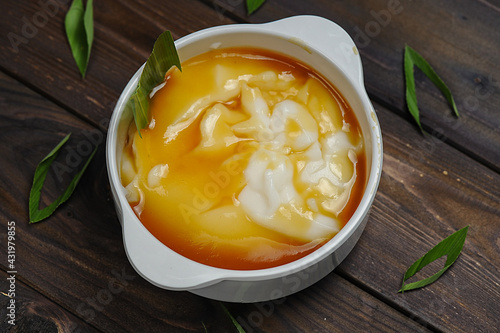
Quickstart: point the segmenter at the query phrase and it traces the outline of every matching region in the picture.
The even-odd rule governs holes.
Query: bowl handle
[[[295,37],[294,42],[302,46],[307,51],[309,46],[317,50],[337,64],[337,65],[353,83],[364,90],[363,71],[359,52],[354,42],[344,29],[337,24],[329,20],[322,17],[310,15],[299,15],[268,23],[262,24],[262,26],[272,27],[272,31]]]
[[[145,279],[153,284],[165,289],[174,290],[185,290],[202,287],[218,282],[222,277],[218,278],[219,273],[213,268],[193,261],[181,256],[167,247],[152,235],[138,220],[128,205],[123,211],[123,238],[127,255],[134,269]]]

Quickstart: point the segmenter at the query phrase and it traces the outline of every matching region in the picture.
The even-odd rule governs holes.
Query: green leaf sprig
[[[231,320],[233,324],[236,328],[238,331],[238,333],[245,333],[245,331],[244,329],[238,322],[224,305],[224,304],[220,302],[220,304],[223,310],[226,314]]]
[[[65,17],[65,27],[66,33],[73,57],[83,78],[84,78],[89,60],[94,36],[93,17],[93,5],[92,0],[88,0],[86,8],[85,9],[81,0],[74,0]]]
[[[405,48],[404,62],[404,66],[406,86],[406,98],[408,109],[418,125],[421,131],[424,132],[420,120],[420,113],[418,107],[415,89],[414,70],[414,66],[416,66],[439,88],[450,104],[453,109],[455,115],[459,117],[458,111],[450,90],[425,59],[413,49],[408,44]]]
[[[154,88],[164,81],[166,73],[174,66],[182,71],[180,62],[174,42],[170,31],[165,31],[159,36],[154,45],[152,53],[147,60],[135,91],[130,98],[128,102],[128,107],[131,107],[139,134],[142,138],[140,131],[146,127],[149,122],[149,94]]]
[[[41,192],[47,174],[52,163],[57,156],[60,149],[68,140],[71,134],[70,132],[38,165],[35,171],[33,182],[29,198],[29,223],[36,223],[50,216],[56,209],[60,205],[70,198],[83,174],[89,165],[97,150],[98,146],[96,146],[94,150],[82,168],[74,177],[69,185],[61,196],[56,199],[53,203],[41,210],[39,208]]]
[[[402,292],[424,287],[434,282],[456,261],[462,250],[469,226],[467,226],[457,231],[443,240],[423,256],[412,264],[408,269],[404,275],[402,286],[398,292]],[[429,277],[415,282],[406,284],[405,281],[412,277],[424,267],[429,264],[446,255],[447,257],[444,267],[436,273]]]
[[[248,15],[250,15],[263,5],[263,2],[264,4],[265,0],[246,0],[247,11]]]

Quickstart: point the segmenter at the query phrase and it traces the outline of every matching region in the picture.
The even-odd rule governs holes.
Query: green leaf
[[[456,105],[449,89],[424,58],[408,45],[405,47],[404,66],[406,85],[406,98],[408,109],[418,125],[421,131],[424,132],[421,124],[415,89],[414,70],[414,66],[416,66],[439,88],[450,104],[456,116],[459,117]]]
[[[250,15],[254,12],[260,7],[261,7],[265,0],[246,0],[247,11],[248,15]]]
[[[128,102],[128,107],[132,108],[132,110],[139,135],[141,135],[140,130],[144,129],[149,122],[149,108],[150,92],[157,86],[164,81],[166,73],[174,66],[181,70],[181,65],[173,39],[170,31],[165,31],[159,36],[154,45],[152,53],[147,60],[135,91],[132,95]]]
[[[245,331],[241,325],[238,322],[231,314],[228,310],[223,304],[224,303],[220,303],[220,304],[224,311],[228,316],[231,320],[238,331],[240,333],[245,333]]]
[[[422,257],[412,264],[404,275],[402,286],[398,292],[402,292],[427,286],[435,281],[456,261],[462,250],[469,226],[466,226],[446,238],[438,244]],[[433,275],[427,278],[411,283],[405,284],[406,281],[422,269],[422,268],[445,255],[448,257],[443,268]]]
[[[87,0],[87,5],[85,10],[81,0],[74,0],[65,18],[65,29],[68,40],[73,56],[82,76],[84,78],[90,56],[91,48],[93,41],[94,30],[93,23],[93,7],[92,0]]]
[[[37,166],[34,177],[29,199],[29,212],[30,224],[38,222],[50,216],[58,206],[65,202],[72,194],[86,169],[97,151],[98,146],[96,146],[94,150],[83,167],[74,177],[71,182],[62,195],[53,202],[53,203],[41,210],[39,208],[41,192],[47,174],[52,163],[57,156],[60,149],[68,140],[71,134],[70,132]]]

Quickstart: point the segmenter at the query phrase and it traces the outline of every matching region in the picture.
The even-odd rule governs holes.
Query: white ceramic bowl
[[[125,190],[120,181],[118,162],[120,158],[126,131],[133,116],[125,107],[126,103],[136,86],[143,67],[138,70],[125,88],[119,99],[112,115],[108,131],[106,153],[108,174],[118,217],[122,225],[124,244],[129,260],[139,274],[156,286],[171,290],[183,290],[214,299],[236,302],[254,302],[280,298],[301,290],[313,284],[328,274],[345,258],[355,245],[364,229],[380,178],[382,169],[382,141],[380,128],[377,117],[364,88],[361,62],[357,49],[349,36],[341,27],[326,19],[314,16],[296,16],[265,24],[245,24],[218,26],[193,33],[175,42],[181,62],[214,48],[246,46],[264,48],[291,56],[310,66],[320,73],[336,87],[354,110],[363,132],[367,159],[367,182],[364,196],[352,217],[336,236],[314,252],[293,262],[273,268],[254,270],[229,270],[204,265],[186,258],[171,250],[157,239],[146,229],[133,212],[125,197]]]

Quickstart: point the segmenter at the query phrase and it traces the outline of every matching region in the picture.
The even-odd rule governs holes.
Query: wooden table
[[[312,287],[279,301],[254,304],[224,304],[248,332],[497,332],[500,325],[500,61],[500,3],[496,1],[336,1],[326,0],[304,1],[269,0],[255,13],[248,17],[242,0],[195,1],[158,1],[156,5],[140,0],[94,0],[95,38],[86,78],[82,79],[73,60],[64,33],[64,16],[69,6],[68,0],[2,0],[0,18],[0,154],[1,158],[0,233],[0,290],[7,295],[10,288],[7,257],[7,223],[15,221],[15,326],[8,324],[10,298],[0,294],[1,332],[233,332],[237,331],[219,303],[185,292],[171,292],[154,287],[137,274],[128,262],[123,246],[121,229],[112,203],[105,164],[104,144],[107,122],[125,84],[150,53],[156,37],[165,30],[171,30],[175,39],[203,28],[231,23],[266,22],[298,14],[314,14],[336,21],[355,39],[362,58],[367,90],[377,112],[382,128],[384,144],[383,174],[368,225],[354,250],[337,269]],[[74,133],[57,160],[78,170],[85,142],[101,143],[96,155],[72,197],[49,218],[38,224],[28,225],[28,197],[36,165],[69,132]],[[415,292],[397,293],[406,269],[439,241],[466,225],[470,226],[464,249],[456,263],[436,283]],[[423,125],[429,136],[422,135],[408,114],[404,95],[403,50],[408,43],[431,63],[453,92],[461,117],[455,118],[440,91],[420,72],[416,70],[416,84]],[[74,173],[50,171],[42,198],[44,206],[61,194]],[[22,38],[13,44],[11,33]],[[426,274],[437,271],[437,263]]]

